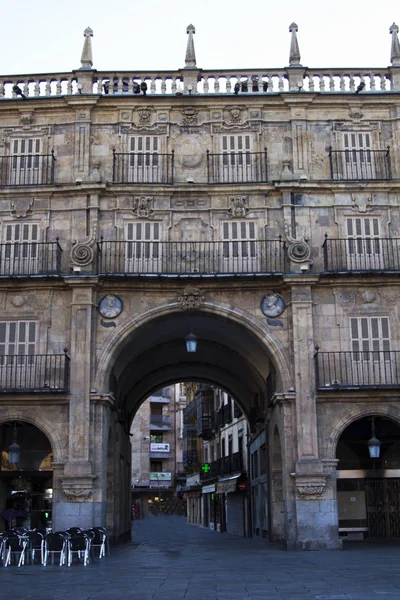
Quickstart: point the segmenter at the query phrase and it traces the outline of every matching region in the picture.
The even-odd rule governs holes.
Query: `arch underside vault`
[[[257,402],[263,402],[266,397],[266,381],[271,372],[277,372],[277,382],[281,385],[288,380],[287,370],[278,368],[285,363],[277,343],[273,349],[270,334],[259,327],[253,327],[237,314],[219,314],[215,311],[179,311],[172,309],[167,314],[155,315],[137,326],[132,322],[129,330],[120,332],[119,341],[102,353],[104,358],[107,350],[109,362],[104,372],[104,383],[115,396],[119,406],[124,405],[127,414],[132,418],[143,401],[153,390],[178,380],[199,380],[212,383],[230,393],[246,413]],[[197,336],[197,352],[188,354],[184,339],[191,331]]]

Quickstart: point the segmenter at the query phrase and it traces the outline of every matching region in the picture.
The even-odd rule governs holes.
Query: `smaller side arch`
[[[375,416],[387,417],[400,424],[400,407],[392,405],[380,406],[373,405],[375,406],[360,406],[346,409],[346,411],[333,427],[327,446],[327,454],[326,458],[331,459],[335,459],[336,455],[336,450],[339,439],[345,429],[352,423],[364,417]]]
[[[65,459],[62,443],[57,431],[55,431],[54,426],[40,410],[35,409],[35,412],[25,407],[7,407],[7,409],[0,409],[0,425],[10,421],[19,421],[29,423],[35,426],[46,435],[53,452],[53,463],[62,463]]]

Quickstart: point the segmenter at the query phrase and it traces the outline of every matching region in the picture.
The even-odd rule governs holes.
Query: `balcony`
[[[0,355],[0,393],[65,392],[69,392],[69,367],[70,359],[65,353],[61,355]]]
[[[158,488],[161,487],[170,487],[172,484],[172,472],[149,472],[149,486]]]
[[[197,416],[197,436],[205,440],[212,439],[213,435],[214,407],[213,408],[214,400],[214,391],[212,390],[201,390],[196,394]]]
[[[102,241],[98,245],[98,275],[103,276],[136,276],[151,275],[188,277],[230,275],[238,276],[243,275],[278,275],[283,273],[285,261],[284,252],[285,244],[282,239],[276,240],[197,241],[189,242]]]
[[[229,475],[234,473],[243,472],[243,458],[241,452],[237,452],[230,455],[221,458],[220,461],[221,462],[220,471],[221,475]]]
[[[183,410],[183,420],[187,431],[188,430],[189,430],[186,426],[191,423],[195,422],[197,418],[197,405],[196,401],[191,401]]]
[[[337,352],[317,352],[315,356],[316,364],[316,377],[318,390],[329,390],[377,388],[394,388],[400,385],[400,351],[359,351]]]
[[[47,277],[60,276],[61,272],[61,259],[62,249],[57,241],[55,242],[29,242],[7,243],[0,244],[0,277]]]
[[[323,246],[324,270],[327,273],[333,273],[337,274],[342,273],[375,271],[396,272],[400,272],[400,238],[357,237],[351,238],[329,239],[326,234]]]
[[[164,415],[154,414],[150,413],[150,428],[151,430],[155,430],[166,431],[171,430],[171,417],[166,415]]]
[[[329,154],[331,180],[338,181],[351,181],[386,180],[392,179],[389,148],[385,150],[355,150],[351,149],[347,150],[335,150],[330,149]]]
[[[265,148],[263,152],[227,152],[215,154],[207,151],[207,179],[209,184],[234,184],[257,183],[265,183],[268,181],[267,164],[267,151]]]
[[[53,150],[50,154],[45,155],[39,154],[18,155],[4,156],[0,157],[0,187],[9,186],[29,186],[52,185],[54,182],[55,159]]]
[[[183,453],[183,466],[186,467],[189,465],[196,464],[198,463],[198,454],[197,449],[193,449],[189,450],[184,450]]]
[[[229,424],[232,420],[232,408],[230,400],[227,404],[222,405],[220,409],[217,411],[216,416],[216,421],[215,426],[218,427],[223,427],[227,424]]]
[[[138,152],[134,153],[117,153],[113,151],[113,171],[112,182],[116,184],[174,184],[174,153],[167,154]]]

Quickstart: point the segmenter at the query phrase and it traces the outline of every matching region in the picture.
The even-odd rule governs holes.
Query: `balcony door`
[[[162,269],[162,247],[160,237],[160,223],[154,222],[133,222],[127,224],[126,229],[125,268],[125,273],[160,273]]]
[[[250,135],[223,135],[221,138],[222,154],[220,155],[221,163],[218,170],[223,173],[222,182],[251,182],[253,178],[251,157],[252,147],[252,140]]]
[[[41,183],[42,179],[41,169],[42,170],[40,157],[41,151],[41,140],[38,138],[31,138],[27,139],[16,139],[12,141],[12,153],[9,185],[35,185]]]
[[[2,388],[8,388],[12,389],[21,388],[33,388],[37,377],[35,359],[37,332],[37,322],[33,321],[4,321],[0,323],[0,384]]]
[[[370,180],[376,178],[376,171],[372,153],[371,137],[371,133],[355,132],[350,132],[343,135],[344,148],[343,159],[343,167],[344,179],[349,179],[353,180],[364,179]]]
[[[350,218],[346,219],[347,247],[347,265],[350,270],[370,270],[383,269],[384,265],[381,239],[380,236],[379,218],[360,218]]]
[[[5,226],[4,235],[5,239],[5,243],[1,244],[0,265],[1,270],[0,273],[4,275],[24,275],[37,274],[40,268],[39,259],[39,228],[38,224],[32,223],[13,223]]]
[[[361,318],[350,318],[351,341],[352,353],[352,380],[355,385],[392,385],[398,381],[397,376],[397,365],[391,363],[389,325],[389,319],[386,317],[359,317]]]
[[[256,249],[256,227],[254,222],[248,221],[231,221],[222,223],[222,239],[223,243],[222,260],[222,272],[227,273],[250,273],[259,271],[259,264],[260,258],[257,254]]]
[[[159,157],[159,140],[157,136],[135,136],[130,138],[130,145],[128,181],[136,183],[159,183],[162,181]]]

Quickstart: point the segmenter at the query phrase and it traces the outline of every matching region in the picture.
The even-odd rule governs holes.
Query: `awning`
[[[216,486],[216,492],[217,494],[235,492],[237,488],[237,481],[241,474],[236,475],[220,479]]]
[[[215,484],[211,484],[213,485],[208,485],[203,487],[202,489],[202,493],[205,494],[210,493],[214,493],[216,488]]]

